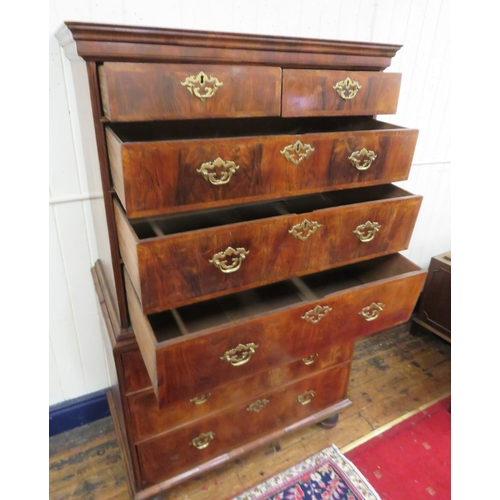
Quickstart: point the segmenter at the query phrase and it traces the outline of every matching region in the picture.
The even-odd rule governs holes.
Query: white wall
[[[79,21],[290,36],[403,44],[389,71],[403,72],[403,77],[398,114],[380,119],[420,130],[410,179],[399,185],[425,197],[409,250],[403,253],[421,266],[427,269],[430,258],[451,248],[450,198],[451,172],[450,147],[451,124],[450,109],[450,2],[446,0],[274,0],[232,1],[166,0],[51,0],[49,29],[50,57],[50,236],[50,405],[81,396],[105,388],[109,385],[96,298],[89,269],[97,258],[89,200],[98,195],[88,190],[71,78],[53,34],[64,21]]]

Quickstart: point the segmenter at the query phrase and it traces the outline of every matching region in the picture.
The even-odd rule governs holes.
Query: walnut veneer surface
[[[76,23],[65,23],[56,36],[73,62],[85,61],[102,182],[110,259],[98,260],[92,271],[108,332],[107,351],[111,361],[113,385],[108,396],[127,472],[130,496],[136,499],[153,498],[182,483],[303,427],[327,420],[349,404],[348,387],[355,340],[409,321],[427,273],[398,253],[408,247],[422,199],[390,184],[408,177],[418,132],[382,122],[373,115],[396,113],[401,75],[385,72],[399,45],[312,40]]]

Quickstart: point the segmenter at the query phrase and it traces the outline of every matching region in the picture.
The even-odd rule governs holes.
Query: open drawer
[[[381,122],[369,117],[347,118],[268,119],[192,121],[136,124],[109,124],[106,129],[109,158],[114,187],[129,219],[184,211],[210,208],[323,191],[390,183],[407,179],[419,131]]]
[[[299,197],[272,203],[251,205],[195,214],[179,215],[149,220],[129,221],[117,201],[115,208],[120,249],[123,260],[142,305],[143,312],[148,314],[289,278],[315,272],[385,254],[398,252],[408,247],[422,199],[392,184]]]
[[[126,283],[130,317],[137,341],[161,408],[174,402],[203,395],[219,385],[299,360],[339,343],[383,330],[409,320],[425,280],[426,272],[398,253],[352,265],[270,285],[148,316],[144,315],[130,280],[126,273]]]

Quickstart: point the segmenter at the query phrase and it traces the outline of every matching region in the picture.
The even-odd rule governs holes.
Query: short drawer
[[[215,387],[306,358],[313,354],[365,335],[386,329],[409,320],[427,273],[398,253],[356,264],[266,286],[152,315],[145,316],[129,278],[125,273],[130,316],[136,338],[161,407],[212,391]]]
[[[141,472],[142,486],[145,487],[174,476],[197,465],[212,459],[293,423],[304,421],[325,409],[346,398],[350,367],[350,362],[335,368],[321,372],[310,377],[265,394],[254,400],[250,399],[228,410],[183,426],[156,438],[140,443],[136,447]]]
[[[345,71],[315,70],[283,70],[283,88],[282,117],[309,116],[330,116],[396,114],[401,80],[401,74],[396,73]]]
[[[160,219],[129,221],[117,201],[115,207],[121,255],[142,304],[143,311],[148,314],[270,283],[381,255],[401,251],[408,247],[422,199],[393,185],[384,185],[294,198],[272,203],[251,205],[195,214],[168,216]]]
[[[309,356],[286,365],[217,387],[206,393],[186,395],[185,399],[172,404],[163,410],[159,408],[157,399],[152,388],[148,390],[131,394],[127,397],[131,436],[132,442],[137,442],[176,427],[234,406],[250,398],[256,398],[261,394],[270,391],[328,368],[351,360],[354,346],[353,341],[344,341],[333,347],[323,351],[311,352]]]
[[[281,69],[274,67],[142,63],[108,62],[99,67],[99,73],[103,110],[106,117],[112,121],[144,121],[182,119],[234,117],[275,116],[280,115],[281,83]]]
[[[114,187],[130,219],[198,209],[203,209],[330,190],[390,183],[407,179],[418,135],[416,129],[407,129],[365,117],[338,119],[241,120],[237,122],[217,121],[198,123],[179,122],[172,126],[119,124],[109,125],[106,129],[110,164]],[[209,131],[219,137],[203,138]]]

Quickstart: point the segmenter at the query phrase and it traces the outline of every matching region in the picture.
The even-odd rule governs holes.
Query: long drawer
[[[349,119],[253,120],[240,121],[182,122],[138,126],[126,124],[109,125],[106,130],[113,184],[129,219],[226,205],[308,193],[395,182],[407,179],[418,134],[417,130],[407,129],[365,117]],[[215,137],[205,138],[210,131]]]
[[[204,393],[176,402],[163,409],[159,408],[157,399],[152,387],[126,396],[130,423],[131,440],[135,443],[178,426],[229,408],[251,398],[257,398],[263,393],[271,391],[295,381],[341,363],[351,360],[354,346],[353,341],[344,341],[333,347],[321,351],[313,352],[308,356],[300,360],[242,379],[237,380],[214,388],[209,392]]]
[[[116,209],[119,243],[122,257],[146,314],[157,312],[190,303],[337,266],[403,250],[408,246],[421,203],[421,198],[392,185],[385,185],[289,199],[279,202],[239,207],[206,213],[172,216],[150,221],[129,222],[117,201]]]
[[[283,74],[282,116],[286,117],[301,116],[328,116],[394,114],[397,110],[401,80],[401,73],[387,73],[368,71],[347,71],[284,69]]]
[[[122,62],[107,62],[99,67],[99,72],[103,112],[110,121],[148,121],[157,120],[232,117],[279,116],[281,106],[281,69],[274,67],[183,64],[134,63]]]
[[[393,254],[352,265],[270,285],[212,300],[189,305],[171,311],[145,316],[127,273],[126,282],[130,316],[135,335],[159,403],[160,407],[207,393],[217,386],[306,358],[317,352],[393,326],[408,321],[425,280],[426,272],[399,254]]]
[[[140,466],[142,486],[147,486],[172,477],[197,465],[212,459],[292,423],[303,420],[345,398],[347,394],[347,388],[350,370],[350,361],[341,365],[265,394],[254,400],[249,400],[226,411],[198,420],[155,438],[141,443],[136,446],[137,455]]]

